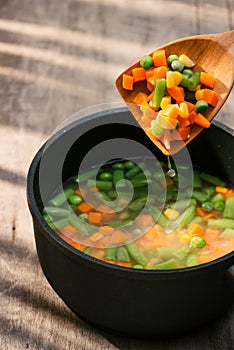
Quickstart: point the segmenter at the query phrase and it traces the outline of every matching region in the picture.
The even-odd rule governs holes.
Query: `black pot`
[[[43,220],[40,211],[42,206],[41,195],[39,188],[39,168],[42,155],[50,157],[50,152],[58,150],[61,155],[65,155],[65,160],[62,171],[63,181],[76,173],[78,165],[87,152],[98,143],[111,138],[123,138],[135,140],[140,143],[160,157],[155,147],[138,126],[129,112],[126,108],[118,108],[94,114],[73,123],[53,136],[38,152],[32,162],[28,175],[27,191],[29,208],[32,214],[37,251],[40,263],[44,273],[52,287],[74,313],[86,321],[104,330],[127,335],[146,336],[171,334],[189,330],[199,327],[216,318],[228,309],[234,300],[234,252],[211,262],[190,268],[164,271],[137,270],[115,266],[93,258],[73,248],[54,233]],[[231,130],[216,122],[209,129],[205,130],[194,140],[190,143],[188,148],[193,164],[206,170],[212,172],[234,185],[234,139]],[[53,179],[60,159],[55,157],[49,162],[46,189],[49,195],[55,190],[58,184]],[[76,140],[68,151],[65,145],[73,139]],[[95,159],[97,165],[100,159]]]

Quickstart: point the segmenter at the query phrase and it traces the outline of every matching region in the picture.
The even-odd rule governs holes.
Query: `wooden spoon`
[[[215,117],[227,98],[232,88],[234,80],[234,30],[222,33],[193,36],[176,40],[157,49],[164,49],[167,56],[174,54],[185,54],[191,58],[196,64],[192,71],[198,70],[208,72],[212,72],[216,78],[214,90],[219,94],[220,98],[215,108],[210,107],[206,113],[206,117],[210,121]],[[140,60],[126,69],[116,80],[116,86],[121,96],[128,106],[129,109],[138,122],[141,115],[141,111],[137,105],[132,102],[139,91],[144,91],[149,93],[146,87],[145,81],[136,83],[133,91],[123,89],[122,84],[122,78],[123,74],[131,74],[132,68],[139,67]],[[194,124],[191,128],[191,136],[185,141],[172,141],[170,149],[166,148],[163,143],[158,140],[152,133],[147,130],[144,130],[157,147],[166,155],[171,155],[177,152],[194,139],[204,128]]]

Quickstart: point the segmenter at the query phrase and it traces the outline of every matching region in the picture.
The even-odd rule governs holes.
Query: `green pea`
[[[47,214],[45,214],[43,215],[43,219],[44,219],[46,223],[51,223],[52,222],[52,218]]]
[[[68,200],[71,204],[78,205],[83,201],[82,197],[79,195],[73,195],[69,196]]]
[[[172,69],[175,71],[177,71],[182,72],[184,68],[183,62],[182,64],[179,60],[174,60],[171,64]]]
[[[213,204],[210,202],[203,202],[202,205],[202,209],[206,211],[212,211],[214,208]]]
[[[225,203],[223,201],[219,201],[215,203],[214,204],[214,209],[218,211],[223,211],[225,206]]]
[[[195,111],[199,113],[204,113],[206,112],[208,108],[208,104],[207,102],[203,100],[200,100],[196,102],[195,107]]]
[[[135,163],[129,160],[124,163],[124,168],[128,169],[128,170],[134,167],[135,165]]]
[[[112,166],[113,169],[115,170],[124,169],[124,163],[118,162],[119,163],[114,163]]]
[[[205,239],[199,236],[195,236],[191,238],[190,242],[190,246],[193,248],[197,249],[201,249],[205,247],[206,246],[206,242]]]
[[[148,69],[153,66],[153,58],[151,56],[147,55],[145,55],[145,57],[144,55],[140,61],[141,68],[142,66],[144,69]]]
[[[187,87],[189,89],[195,89],[200,82],[200,72],[194,72],[192,76],[188,78],[188,82]]]
[[[179,59],[178,55],[174,54],[168,56],[167,61],[168,65],[171,65],[173,61],[178,61]]]
[[[189,76],[183,73],[182,75],[182,79],[180,83],[180,86],[187,88],[188,82],[188,80]]]
[[[112,177],[112,173],[108,172],[104,172],[102,173],[101,173],[99,177],[101,179],[99,180],[107,181],[111,181],[113,176]]]

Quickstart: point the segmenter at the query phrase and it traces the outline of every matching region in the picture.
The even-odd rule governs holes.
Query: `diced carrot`
[[[158,230],[155,228],[153,227],[151,228],[147,231],[145,235],[146,235],[146,237],[148,240],[152,240],[156,237],[158,237]]]
[[[111,220],[115,218],[116,216],[116,212],[111,208],[106,205],[102,204],[98,206],[97,209],[98,210],[101,212],[102,216],[102,222],[110,221]]]
[[[194,110],[192,110],[189,115],[188,119],[190,123],[190,124],[194,124],[195,123],[196,115],[197,117],[197,112]]]
[[[159,66],[154,69],[154,80],[155,82],[157,78],[165,78],[166,76],[167,71],[168,67],[166,66],[162,66],[164,65],[160,66]]]
[[[175,130],[171,133],[171,140],[184,140],[188,139],[191,131],[191,130],[189,126],[187,127],[180,127]]]
[[[164,115],[171,118],[176,118],[178,117],[179,109],[177,104],[168,104],[163,110],[163,115]],[[165,96],[168,97],[170,98],[170,96]]]
[[[167,188],[173,186],[174,184],[174,182],[172,178],[170,177],[166,177],[164,182]]]
[[[218,193],[225,194],[230,190],[228,188],[221,186],[216,186],[216,192]]]
[[[120,261],[119,260],[116,264],[120,266],[127,267],[132,267],[132,263],[130,262]]]
[[[191,226],[190,224],[187,230],[190,235],[202,235],[204,233],[204,229],[200,224],[196,223],[192,223]]]
[[[153,90],[150,94],[150,96],[149,94],[145,101],[148,101],[146,102],[152,101],[154,93],[154,92]]]
[[[90,241],[94,242],[98,241],[103,238],[103,234],[99,233],[101,232],[96,232],[89,238],[90,240]]]
[[[90,211],[88,214],[88,220],[90,224],[99,225],[101,222],[102,218],[102,214],[100,212],[96,212]]]
[[[83,189],[81,194],[81,190],[79,189],[78,189],[76,191],[75,189],[75,194],[81,196],[82,196],[83,191]]]
[[[180,127],[186,127],[190,126],[190,122],[188,118],[181,118],[179,115],[177,118],[180,123]]]
[[[139,225],[140,227],[144,227],[153,226],[154,225],[154,221],[151,215],[146,214],[142,214],[140,215],[135,219],[136,225]]]
[[[225,195],[227,199],[228,198],[229,198],[234,196],[234,191],[230,189]]]
[[[65,228],[64,226],[62,230],[64,234],[68,234],[69,235],[73,234],[77,234],[77,229],[73,226],[70,224],[66,225]]]
[[[85,213],[87,213],[93,210],[93,209],[88,203],[84,202],[83,202],[77,206],[77,208],[80,212]]]
[[[155,91],[154,90],[155,81],[154,76],[150,76],[152,77],[147,78],[146,82],[146,86],[149,91],[151,92]]]
[[[162,128],[167,129],[175,129],[177,125],[178,121],[173,117],[169,117],[165,116],[159,112],[158,116],[157,117],[158,123]]]
[[[147,99],[148,95],[147,94],[143,92],[141,92],[137,93],[137,94],[133,100],[134,103],[139,105],[142,104],[143,101]]]
[[[110,237],[110,239],[109,244],[111,245],[115,244],[119,244],[124,243],[127,237],[126,233],[122,232],[124,231],[119,230],[115,230],[113,234]]]
[[[145,69],[141,67],[137,67],[139,68],[133,68],[132,71],[133,80],[134,82],[143,81],[146,79]]]
[[[156,68],[151,67],[153,68],[151,68],[147,70],[146,69],[145,76],[146,74],[146,79],[150,79],[149,78],[154,76],[154,69]]]
[[[215,82],[215,77],[211,74],[205,72],[201,72],[200,77],[200,82],[204,85],[212,89],[214,88]]]
[[[92,192],[98,192],[101,190],[97,187],[89,187],[89,191]]]
[[[127,90],[133,90],[133,85],[134,81],[133,76],[127,75],[128,74],[123,74],[122,83],[123,88]]]
[[[70,244],[72,244],[70,245],[77,249],[81,251],[83,251],[85,249],[85,245],[82,244],[77,242],[72,241]]]
[[[219,95],[213,90],[206,88],[204,89],[196,90],[195,95],[196,100],[203,100],[207,102],[209,104],[214,107],[217,105],[219,99]]]
[[[152,56],[154,64],[155,67],[162,66],[167,66],[167,60],[165,50],[161,49],[163,50],[158,50],[154,52]]]
[[[200,126],[204,128],[209,128],[211,124],[209,120],[204,116],[200,113],[198,113],[195,118],[195,123]]]
[[[175,99],[177,103],[179,103],[183,101],[184,101],[185,94],[184,92],[184,88],[179,86],[174,86],[176,87],[168,88],[167,87],[167,91],[170,96]]]
[[[106,225],[103,225],[99,227],[99,230],[102,234],[107,235],[112,234],[114,232],[114,228],[110,226]]]
[[[196,211],[197,215],[202,217],[206,215],[205,211],[201,208],[199,207],[197,207]]]
[[[183,102],[187,105],[189,112],[190,113],[194,110],[195,106],[193,103],[186,101]]]

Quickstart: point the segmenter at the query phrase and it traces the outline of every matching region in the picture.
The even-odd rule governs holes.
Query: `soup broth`
[[[167,162],[156,163],[154,159],[117,159],[89,170],[71,178],[63,184],[63,191],[52,196],[45,205],[42,212],[44,219],[53,230],[63,239],[75,248],[93,257],[109,263],[131,268],[142,269],[161,270],[185,268],[205,263],[232,252],[234,248],[234,191],[224,180],[196,168],[190,169],[183,165],[171,165],[177,174],[172,178],[168,176]]]

